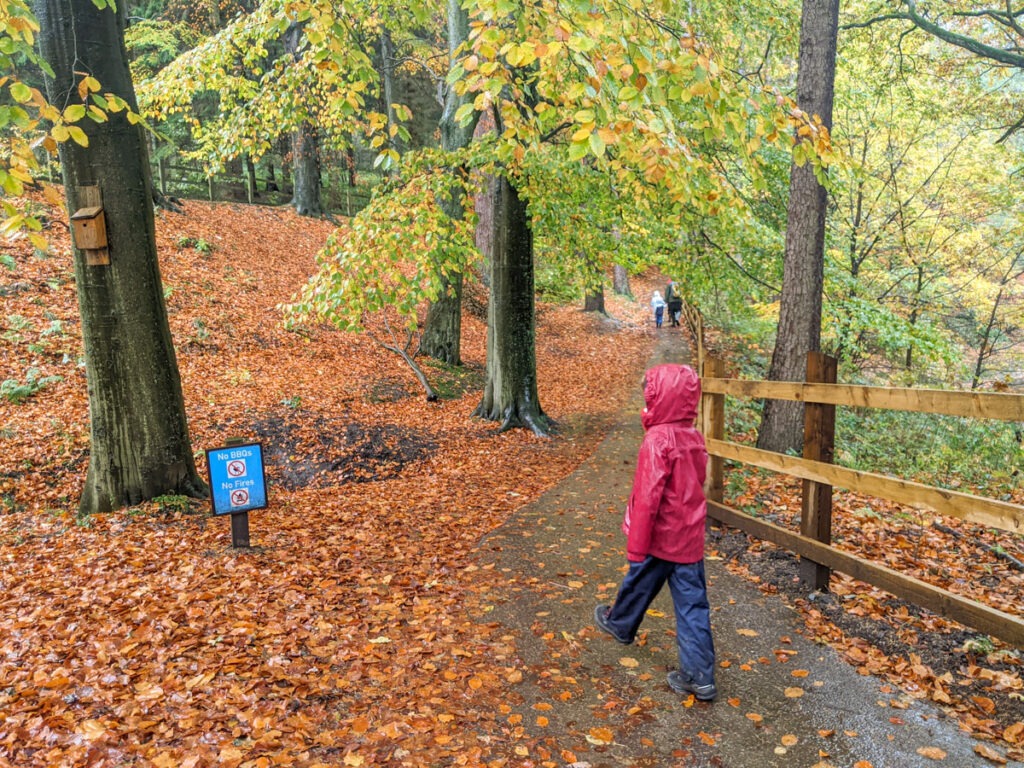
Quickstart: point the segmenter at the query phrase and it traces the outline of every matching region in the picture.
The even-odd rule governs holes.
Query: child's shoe
[[[607,621],[607,616],[610,611],[610,606],[604,604],[600,604],[596,606],[594,615],[596,624],[598,628],[612,636],[617,642],[624,645],[628,645],[632,643],[633,639],[622,639],[617,635]]]
[[[667,675],[667,684],[676,692],[681,694],[686,693],[692,693],[699,701],[710,701],[716,698],[717,694],[717,689],[715,683],[711,683],[700,685],[687,678],[678,670],[674,670]]]

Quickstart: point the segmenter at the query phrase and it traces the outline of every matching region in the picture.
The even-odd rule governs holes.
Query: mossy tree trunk
[[[186,420],[181,385],[168,323],[157,257],[152,199],[152,180],[142,127],[130,125],[123,111],[101,124],[86,119],[79,123],[89,139],[87,148],[68,141],[59,147],[66,198],[71,212],[83,206],[85,195],[79,187],[98,185],[102,196],[110,253],[110,265],[88,266],[83,251],[75,250],[74,265],[85,356],[90,418],[90,461],[79,509],[86,513],[105,512],[164,494],[205,495],[205,486],[197,475]],[[125,8],[99,10],[91,0],[42,0],[34,6],[40,22],[40,49],[55,73],[46,83],[51,104],[81,103],[77,88],[81,72],[88,72],[101,83],[104,91],[117,94],[138,110],[123,39]]]
[[[444,280],[441,293],[429,308],[420,343],[420,352],[451,365],[461,365],[461,306],[463,273],[454,273]],[[449,87],[439,125],[442,150],[453,152],[468,146],[472,140],[476,124],[475,118],[466,125],[460,125],[455,119],[456,111],[471,98],[471,94],[458,95],[453,88]],[[448,30],[450,67],[454,65],[456,51],[468,38],[469,21],[467,12],[462,6],[460,0],[448,0]],[[464,214],[464,201],[461,195],[456,195],[442,201],[442,206],[447,216],[453,220],[460,220]]]
[[[491,286],[488,310],[488,329],[486,379],[482,401],[473,415],[486,419],[501,422],[502,431],[515,427],[528,427],[537,435],[547,435],[551,426],[540,405],[537,388],[535,341],[535,289],[531,223],[528,216],[527,205],[513,184],[504,176],[499,180],[495,209],[495,225],[491,269]]]

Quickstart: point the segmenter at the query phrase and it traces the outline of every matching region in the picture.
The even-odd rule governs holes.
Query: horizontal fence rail
[[[964,520],[968,522],[1018,533],[1024,533],[1024,507],[1007,502],[944,489],[915,482],[759,449],[726,441],[707,439],[707,447],[710,455],[751,465],[803,479],[841,487],[854,492],[913,506],[925,506],[940,514]]]
[[[705,394],[720,394],[741,397],[775,399],[847,406],[930,413],[954,416],[1011,421],[1024,421],[1024,395],[866,386],[841,384],[759,381],[718,378],[704,378],[702,384]]]
[[[835,406],[876,408],[1008,421],[1024,421],[1024,395],[846,385],[836,383],[836,360],[819,353],[808,353],[806,383],[737,380],[726,377],[723,361],[708,357],[704,360],[700,419],[710,457],[705,490],[710,518],[790,549],[801,557],[801,580],[811,588],[827,589],[831,569],[838,570],[932,611],[1024,648],[1024,620],[837,548],[831,545],[832,486],[954,517],[974,524],[1024,534],[1024,506],[884,475],[834,465]],[[725,440],[725,395],[805,402],[804,455],[799,458]],[[799,478],[803,481],[800,532],[795,532],[724,505],[724,460],[730,460]]]
[[[710,517],[760,538],[782,546],[809,560],[866,582],[947,618],[975,628],[1010,643],[1024,647],[1024,620],[865,559],[718,503],[710,502],[708,508]]]

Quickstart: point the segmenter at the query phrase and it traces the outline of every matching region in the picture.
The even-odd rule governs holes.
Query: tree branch
[[[1017,68],[1024,68],[1024,56],[991,46],[974,39],[947,29],[927,19],[919,14],[916,7],[916,0],[903,0],[908,10],[906,15],[915,26],[946,42],[969,51],[979,56]]]

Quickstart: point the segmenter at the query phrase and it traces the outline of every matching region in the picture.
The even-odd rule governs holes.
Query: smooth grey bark
[[[292,156],[293,195],[291,204],[301,216],[320,217],[323,213],[321,194],[320,160],[317,128],[308,116],[291,135],[290,139]],[[286,52],[298,59],[304,23],[292,23],[285,34]]]
[[[317,130],[311,123],[305,122],[291,135],[291,141],[293,160],[293,195],[291,204],[299,215],[314,217],[321,216],[323,212],[321,197],[320,166]]]
[[[826,204],[826,189],[817,181],[810,163],[800,167],[794,163],[791,168],[786,237],[779,325],[768,378],[777,381],[803,381],[806,374],[806,353],[819,350],[820,343]],[[809,115],[819,115],[824,125],[831,129],[832,120],[839,0],[803,0],[797,83],[797,104]],[[759,448],[783,452],[801,450],[803,441],[803,404],[766,399],[757,444]]]
[[[613,290],[616,294],[631,297],[632,295],[629,279],[628,271],[624,266],[617,264],[613,264]]]
[[[397,135],[391,136],[390,129],[398,124],[397,115],[394,105],[395,101],[394,92],[394,79],[396,55],[390,31],[385,26],[381,33],[380,39],[381,61],[381,74],[382,86],[381,93],[384,103],[382,107],[387,117],[388,133],[388,147],[400,152],[402,151],[400,140]]]
[[[474,207],[477,218],[477,225],[475,233],[475,244],[481,255],[479,266],[479,273],[482,284],[489,287],[490,283],[490,261],[493,248],[493,225],[495,202],[499,180],[495,174],[483,174],[479,188],[474,200]],[[496,132],[496,125],[492,112],[488,111],[480,116],[473,136],[474,140],[483,140],[488,134]]]
[[[479,271],[482,284],[486,286],[490,286],[490,265],[493,249],[493,227],[495,199],[497,194],[498,178],[492,175],[487,175],[474,201],[474,207],[477,218],[477,225],[475,233],[475,244],[481,256],[479,264]]]
[[[451,365],[461,365],[461,313],[463,274],[455,273],[444,279],[441,294],[429,307],[420,343],[420,352]],[[444,107],[439,124],[442,150],[453,152],[468,146],[472,140],[477,118],[462,126],[454,117],[458,109],[471,100],[471,94],[457,94],[454,88],[448,87]],[[454,66],[457,50],[468,38],[469,23],[468,14],[459,0],[448,0],[448,36],[450,67]],[[446,215],[454,221],[461,220],[464,214],[464,201],[461,195],[455,194],[442,201],[442,207]],[[455,172],[465,174],[469,171],[462,168]]]
[[[531,225],[526,204],[513,184],[504,176],[499,180],[495,211],[494,247],[491,268],[491,286],[488,307],[488,329],[486,375],[483,397],[473,416],[501,422],[501,431],[516,427],[527,427],[540,437],[549,433],[551,423],[541,408],[537,390],[534,301],[535,297],[534,269]]]
[[[109,266],[88,266],[83,252],[75,250],[74,266],[85,356],[90,418],[90,461],[79,507],[83,513],[105,512],[164,494],[205,495],[206,489],[196,471],[186,420],[180,379],[167,319],[156,248],[151,174],[142,126],[131,126],[122,110],[100,124],[87,119],[78,123],[89,139],[87,148],[70,141],[59,145],[66,200],[72,212],[83,206],[79,186],[98,185],[102,194],[110,254]],[[46,84],[50,103],[65,105],[81,102],[77,94],[78,72],[87,71],[103,84],[104,91],[119,95],[138,110],[124,43],[124,8],[99,10],[91,0],[42,0],[34,5],[40,28],[40,50],[55,72]]]

